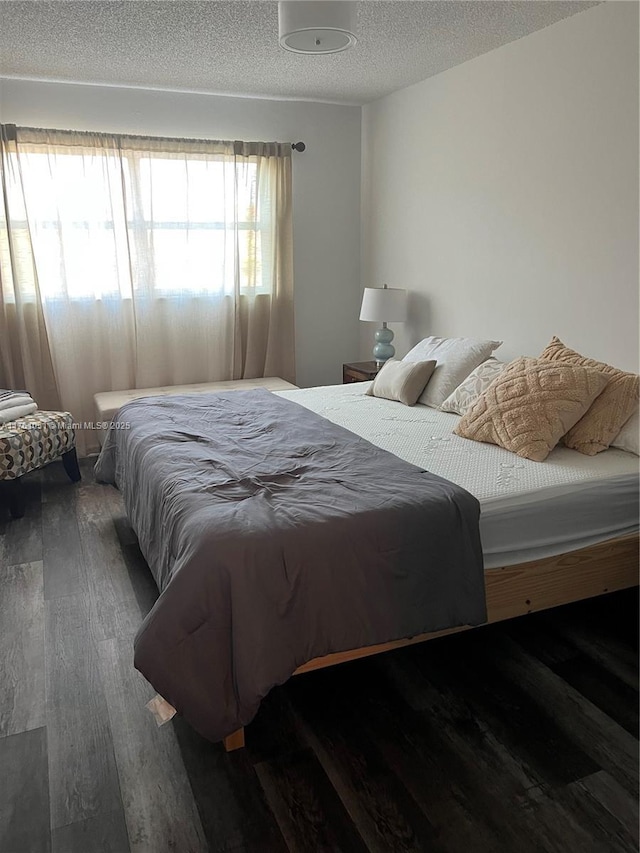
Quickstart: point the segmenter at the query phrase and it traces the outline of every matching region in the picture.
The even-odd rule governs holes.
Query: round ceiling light
[[[355,33],[356,3],[343,0],[281,0],[278,5],[279,23],[279,42],[282,47],[292,52],[306,54],[328,54],[340,52],[356,44],[357,40]]]

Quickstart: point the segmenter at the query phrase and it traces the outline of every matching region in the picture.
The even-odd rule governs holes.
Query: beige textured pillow
[[[522,457],[536,461],[543,461],[565,433],[579,420],[607,384],[607,379],[600,371],[580,366],[522,357],[512,361],[462,418],[454,431],[458,435],[475,440],[496,444]]]
[[[434,371],[436,364],[436,360],[409,363],[391,359],[385,363],[365,394],[400,402],[411,407],[415,404]]]
[[[609,365],[584,356],[568,348],[557,337],[553,337],[550,343],[540,355],[540,359],[583,366],[599,370],[608,380],[607,386],[586,413],[564,437],[563,444],[591,457],[608,448],[638,406],[640,387],[640,380],[637,374],[625,372]]]

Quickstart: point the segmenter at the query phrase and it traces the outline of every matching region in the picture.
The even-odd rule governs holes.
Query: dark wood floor
[[[348,851],[458,853],[599,852],[637,851],[637,601],[635,592],[622,593],[296,678],[271,693],[247,734],[248,749],[230,754],[200,738],[180,719],[158,729],[144,706],[155,692],[132,668],[132,637],[157,594],[115,490],[94,483],[85,463],[83,483],[73,486],[55,464],[30,479],[27,517],[13,522],[0,506],[0,852],[5,853],[150,853],[207,851]]]

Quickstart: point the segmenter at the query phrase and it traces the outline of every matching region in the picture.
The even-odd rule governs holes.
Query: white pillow
[[[639,449],[640,439],[640,416],[637,410],[627,421],[611,444],[612,447],[621,449],[636,455],[640,455]]]
[[[464,415],[482,393],[483,394],[500,373],[505,369],[506,365],[492,356],[473,370],[442,404],[440,410]]]
[[[502,341],[484,341],[468,338],[454,338],[448,339],[431,336],[422,340],[404,357],[403,361],[425,361],[436,359],[437,366],[428,384],[418,400],[419,403],[438,409],[447,398],[476,367],[483,362],[501,345]]]

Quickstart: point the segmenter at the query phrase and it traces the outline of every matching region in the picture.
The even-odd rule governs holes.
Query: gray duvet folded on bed
[[[146,678],[203,736],[216,741],[251,721],[270,688],[285,681],[297,667],[315,657],[465,624],[476,625],[486,620],[482,555],[478,527],[479,503],[462,488],[402,460],[301,406],[263,390],[221,394],[148,398],[133,401],[121,409],[115,421],[130,428],[111,429],[95,469],[98,479],[116,484],[122,491],[126,509],[161,594],[136,636],[134,663]]]

